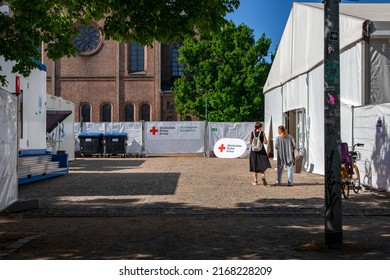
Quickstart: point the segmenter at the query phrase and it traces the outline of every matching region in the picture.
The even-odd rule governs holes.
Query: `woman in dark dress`
[[[251,146],[250,155],[250,172],[253,172],[253,180],[252,184],[257,186],[257,173],[261,173],[262,181],[264,186],[268,185],[265,176],[265,172],[267,168],[271,168],[270,162],[267,154],[265,150],[264,144],[268,144],[267,138],[265,134],[262,129],[262,122],[256,122],[255,126],[255,130],[251,132],[250,139],[250,144],[252,145],[254,137],[259,137],[260,142],[263,144],[261,151],[253,151]]]

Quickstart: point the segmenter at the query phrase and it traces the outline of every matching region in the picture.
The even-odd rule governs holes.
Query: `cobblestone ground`
[[[223,159],[198,157],[151,157],[147,158],[98,158],[78,159],[70,164],[70,171],[68,175],[22,186],[19,191],[19,198],[39,199],[39,208],[19,213],[2,213],[0,217],[0,259],[309,259],[390,259],[390,194],[368,191],[357,194],[352,193],[350,199],[343,201],[343,218],[344,248],[340,250],[329,250],[323,245],[324,225],[324,188],[322,176],[303,172],[294,175],[294,187],[272,185],[276,183],[276,173],[274,169],[267,171],[268,186],[252,185],[248,159]]]

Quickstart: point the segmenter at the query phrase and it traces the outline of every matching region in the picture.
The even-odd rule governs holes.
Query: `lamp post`
[[[340,248],[343,243],[342,218],[341,181],[340,171],[341,159],[341,155],[340,118],[340,58],[339,13],[339,0],[325,0],[324,3],[324,117],[325,129],[324,133],[325,153],[325,242],[328,247],[335,248]]]

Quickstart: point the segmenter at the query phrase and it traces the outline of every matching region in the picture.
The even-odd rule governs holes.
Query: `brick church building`
[[[58,96],[75,103],[75,121],[81,121],[81,116],[84,122],[116,122],[151,121],[173,121],[180,120],[180,116],[176,112],[173,103],[173,94],[171,89],[176,78],[184,74],[184,66],[178,63],[178,44],[165,44],[155,41],[152,47],[140,45],[134,42],[125,44],[110,40],[104,40],[95,23],[88,26],[79,26],[79,35],[73,38],[73,42],[78,49],[77,57],[65,58],[53,61],[44,56],[42,61],[47,67],[47,90],[49,94]],[[185,116],[186,120],[195,119],[190,116]]]

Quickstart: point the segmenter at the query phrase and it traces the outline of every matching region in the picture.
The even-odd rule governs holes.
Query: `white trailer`
[[[5,75],[8,81],[7,85],[3,86],[2,90],[9,93],[15,93],[18,97],[18,111],[17,116],[18,130],[17,137],[13,140],[17,143],[18,151],[16,155],[18,163],[17,173],[18,175],[18,183],[22,184],[61,175],[68,173],[68,167],[67,154],[60,155],[54,154],[46,149],[47,112],[46,109],[46,66],[36,62],[42,70],[34,69],[28,78],[16,73],[12,73],[12,68],[15,63],[11,61],[7,61],[2,57],[0,57],[0,63],[2,68],[1,75]]]

